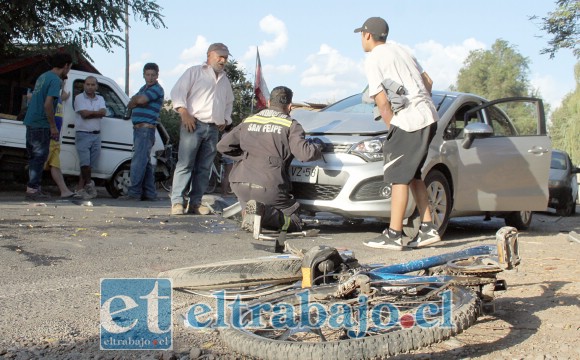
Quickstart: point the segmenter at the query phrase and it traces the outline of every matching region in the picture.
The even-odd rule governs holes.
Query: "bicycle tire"
[[[170,193],[172,188],[173,176],[172,176],[166,180],[160,182],[161,187],[166,191]]]
[[[401,329],[381,334],[349,339],[314,342],[299,342],[284,340],[278,340],[271,338],[272,334],[259,335],[243,329],[227,328],[220,331],[222,339],[230,349],[238,353],[262,359],[280,359],[281,353],[287,359],[371,359],[383,356],[392,356],[418,349],[443,340],[460,333],[472,325],[480,314],[480,300],[475,292],[465,287],[457,286],[448,286],[453,292],[454,308],[452,312],[453,328],[434,327],[428,328],[414,326],[409,329]],[[261,298],[259,303],[272,302],[276,300],[281,301],[301,290],[294,290],[288,294]]]
[[[170,278],[173,280],[173,288],[182,288],[206,290],[217,290],[231,288],[243,287],[276,283],[291,283],[302,278],[301,269],[302,259],[296,256],[282,255],[256,259],[238,260],[221,262],[209,264],[170,270],[160,273],[157,277]]]
[[[217,185],[218,181],[217,176],[213,170],[212,168],[211,172],[212,171],[209,179],[207,187],[205,191],[205,194],[211,194],[215,192]]]

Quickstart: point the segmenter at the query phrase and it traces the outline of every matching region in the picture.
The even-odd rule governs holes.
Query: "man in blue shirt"
[[[153,63],[148,63],[144,65],[143,74],[146,84],[140,89],[138,93],[131,98],[128,107],[132,112],[131,118],[134,126],[134,148],[130,171],[131,187],[130,185],[126,199],[133,200],[155,201],[157,197],[155,185],[155,170],[150,161],[151,150],[155,142],[156,126],[160,111],[163,105],[164,95],[164,91],[158,82],[159,68],[157,64]]]
[[[70,54],[64,53],[57,53],[51,57],[50,62],[52,69],[44,73],[37,79],[24,121],[26,128],[26,143],[29,160],[29,180],[27,184],[26,194],[25,199],[36,201],[46,199],[50,197],[41,191],[40,185],[42,177],[44,165],[48,157],[51,137],[57,139],[60,134],[55,121],[55,112],[58,100],[61,95],[61,83],[64,78],[65,80],[72,65],[72,58]]]

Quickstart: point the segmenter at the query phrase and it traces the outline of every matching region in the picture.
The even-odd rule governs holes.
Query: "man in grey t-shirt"
[[[433,244],[441,240],[433,221],[429,207],[427,189],[420,173],[426,159],[429,145],[436,132],[438,116],[431,98],[432,81],[413,56],[405,49],[397,44],[386,41],[389,29],[387,22],[379,17],[371,17],[365,21],[362,27],[355,29],[355,33],[360,32],[363,50],[370,53],[365,62],[365,70],[369,85],[369,96],[374,99],[381,116],[389,130],[383,146],[384,158],[384,174],[385,182],[392,184],[391,213],[389,227],[377,238],[364,242],[365,246],[402,251],[404,247],[419,248]],[[407,205],[409,188],[412,193],[420,213],[422,221],[417,237],[404,246],[402,235],[403,217]]]

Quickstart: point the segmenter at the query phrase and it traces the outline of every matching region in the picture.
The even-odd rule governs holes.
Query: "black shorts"
[[[383,144],[384,164],[383,168],[385,182],[391,184],[409,184],[414,179],[421,179],[421,170],[426,160],[429,146],[436,132],[437,126],[436,122],[424,128],[413,132],[407,132],[397,127],[392,125]]]

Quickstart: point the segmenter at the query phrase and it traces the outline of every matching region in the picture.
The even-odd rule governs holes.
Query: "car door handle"
[[[540,155],[548,152],[550,150],[544,148],[540,146],[541,147],[533,147],[533,148],[528,150],[528,154],[529,153],[537,155]]]

